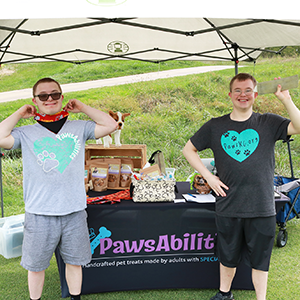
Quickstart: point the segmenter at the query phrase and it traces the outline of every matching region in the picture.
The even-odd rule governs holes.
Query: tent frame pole
[[[233,43],[232,46],[234,50],[234,60],[233,58],[235,65],[235,75],[239,74],[238,73],[238,62],[239,64],[238,55],[238,50],[239,46],[235,43]]]
[[[2,177],[2,158],[4,155],[1,151],[1,147],[0,149],[0,183],[1,199],[1,216],[3,219],[4,215],[4,209],[3,196],[3,192]]]

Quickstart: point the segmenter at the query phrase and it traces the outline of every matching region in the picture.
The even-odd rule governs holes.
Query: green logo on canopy
[[[114,41],[110,43],[109,43],[107,47],[107,49],[110,53],[118,55],[117,54],[127,53],[129,50],[129,46],[125,43],[121,41]]]

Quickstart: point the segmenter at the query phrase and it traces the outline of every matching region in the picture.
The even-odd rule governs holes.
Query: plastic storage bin
[[[13,216],[2,218],[0,218],[0,254],[7,258],[7,259],[20,256],[22,255],[23,230],[24,226],[24,214]]]

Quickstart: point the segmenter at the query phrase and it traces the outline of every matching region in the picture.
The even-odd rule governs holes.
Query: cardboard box
[[[7,258],[7,259],[20,256],[22,255],[23,232],[24,224],[24,220],[25,214],[13,216],[2,218],[0,220],[0,254]]]

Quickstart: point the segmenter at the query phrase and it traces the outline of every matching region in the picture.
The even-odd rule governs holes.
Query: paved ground
[[[144,81],[148,81],[173,77],[190,75],[191,74],[197,74],[206,72],[215,71],[234,68],[234,66],[204,66],[202,67],[197,67],[155,72],[143,74],[127,76],[115,78],[98,80],[77,83],[63,84],[62,87],[64,93],[69,92],[85,90],[102,87],[134,83]],[[9,92],[4,92],[0,93],[0,102],[16,101],[15,100],[31,98],[32,96],[32,89],[24,89],[22,90],[17,90]]]

